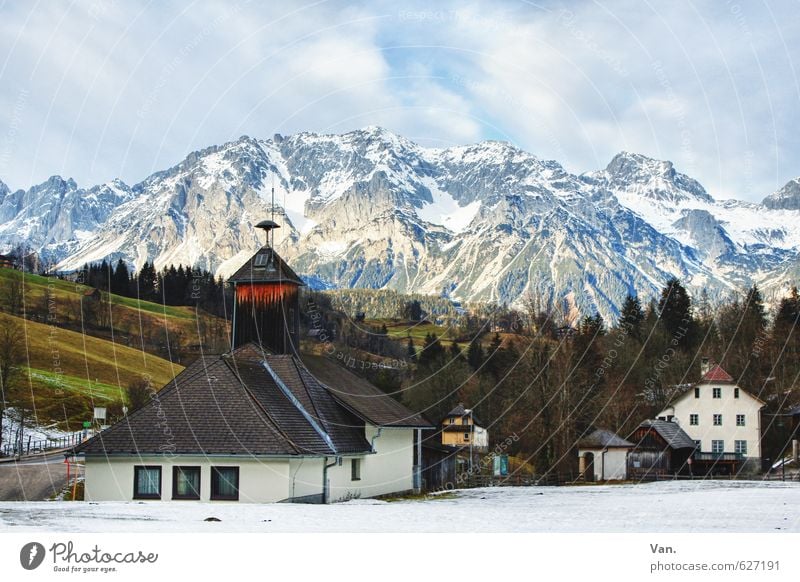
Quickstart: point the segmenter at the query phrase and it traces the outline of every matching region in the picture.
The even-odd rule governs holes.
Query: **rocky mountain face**
[[[544,161],[507,143],[494,141],[443,149],[425,148],[380,128],[372,127],[340,135],[300,134],[263,140],[248,137],[190,154],[184,161],[131,187],[118,180],[86,190],[57,176],[28,190],[12,192],[0,181],[0,246],[25,241],[67,271],[84,263],[121,257],[138,266],[148,259],[160,266],[180,263],[197,265],[227,276],[262,243],[252,225],[274,213],[282,227],[275,236],[279,252],[315,286],[384,288],[449,296],[456,300],[520,303],[530,296],[573,312],[597,312],[613,320],[626,293],[654,296],[670,276],[677,276],[693,291],[707,290],[713,298],[743,289],[756,281],[779,293],[800,269],[800,183],[797,179],[759,204],[714,200],[697,181],[676,171],[672,164],[623,151],[604,170],[573,176],[555,161]]]

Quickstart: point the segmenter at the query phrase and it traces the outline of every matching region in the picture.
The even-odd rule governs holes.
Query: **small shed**
[[[634,448],[634,444],[610,431],[602,429],[598,429],[593,432],[578,442],[579,470],[585,481],[623,480],[627,478],[627,459],[629,451]]]
[[[83,296],[85,298],[88,300],[97,301],[99,302],[102,298],[102,293],[99,289],[95,288],[91,288],[84,291]]]
[[[661,475],[687,475],[691,474],[692,457],[696,449],[696,443],[691,438],[677,423],[663,420],[644,420],[629,438],[635,444],[628,457],[628,477],[641,479],[656,478]]]
[[[0,254],[0,267],[5,268],[16,268],[16,262],[13,256],[8,255]]]

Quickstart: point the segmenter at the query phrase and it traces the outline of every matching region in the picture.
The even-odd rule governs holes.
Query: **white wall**
[[[155,457],[98,458],[86,457],[86,488],[85,497],[86,501],[133,501],[134,465],[157,465],[162,467],[161,501],[172,501],[172,468],[176,465],[201,467],[201,501],[210,501],[211,466],[238,466],[240,478],[240,502],[276,502],[312,496],[323,496],[323,462],[333,463],[335,458],[300,458],[269,460],[234,457],[210,458],[200,457]],[[361,480],[351,481],[351,457],[344,457],[341,466],[336,465],[328,469],[328,477],[331,488],[329,498],[332,502],[352,498],[363,498],[409,491],[413,489],[414,442],[413,429],[384,428],[377,437],[378,429],[367,424],[366,437],[369,443],[374,438],[376,453],[356,457],[361,459]]]
[[[593,454],[593,469],[595,481],[608,480],[625,480],[627,477],[627,457],[629,449],[621,448],[612,448],[606,450],[604,454],[602,449],[579,449],[578,454],[580,458],[589,453]]]
[[[413,433],[415,429],[383,428],[374,442],[376,453],[359,457],[361,461],[361,481],[351,481],[351,457],[345,457],[341,466],[329,467],[328,474],[330,486],[330,497],[331,502],[352,498],[363,498],[409,491],[413,489],[413,468],[415,455]],[[378,431],[375,426],[366,425],[366,440],[371,443]]]
[[[86,457],[85,474],[85,500],[90,501],[133,501],[134,465],[157,465],[162,467],[161,501],[172,501],[172,466],[200,466],[201,472],[200,501],[209,501],[210,495],[211,466],[239,466],[240,489],[239,502],[253,502],[258,503],[284,501],[289,495],[289,460],[246,459],[232,457],[211,459],[203,457],[141,457],[104,459],[106,458]]]
[[[289,498],[293,499],[304,498],[311,496],[319,496],[319,501],[322,502],[323,488],[323,468],[324,460],[320,458],[299,458],[289,460]]]
[[[701,441],[700,452],[712,452],[712,440],[724,440],[724,453],[735,453],[735,440],[747,440],[747,458],[756,459],[761,457],[760,444],[761,429],[760,424],[760,410],[762,404],[741,388],[738,399],[734,398],[734,390],[736,386],[728,384],[699,384],[700,397],[696,399],[692,388],[669,407],[660,413],[659,417],[673,415],[680,426],[692,439]],[[744,414],[746,424],[743,428],[736,426],[736,414]],[[713,414],[722,414],[722,425],[716,427],[713,423]],[[699,414],[699,424],[695,426],[690,424],[690,414]],[[713,388],[721,389],[721,398],[717,399],[713,398]]]

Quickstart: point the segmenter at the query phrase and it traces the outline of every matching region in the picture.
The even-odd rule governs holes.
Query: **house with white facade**
[[[761,410],[766,404],[751,393],[737,385],[733,378],[718,365],[711,365],[704,359],[701,380],[677,396],[657,416],[658,420],[675,422],[695,441],[696,449],[691,458],[693,474],[720,473],[759,472],[761,468]]]
[[[629,452],[634,448],[634,444],[612,432],[604,429],[597,429],[577,442],[579,461],[579,472],[585,481],[596,481],[625,480],[628,476],[627,469]]]
[[[297,348],[299,307],[297,289],[303,282],[267,244],[231,277],[235,290],[232,351],[222,355],[200,357],[157,392],[149,403],[75,448],[72,453],[85,456],[85,499],[89,501],[117,500],[255,502],[326,502],[407,492],[420,489],[422,431],[435,429],[431,424],[365,380],[342,368],[336,361],[324,357],[300,356]],[[277,226],[267,221],[260,226],[268,231]]]

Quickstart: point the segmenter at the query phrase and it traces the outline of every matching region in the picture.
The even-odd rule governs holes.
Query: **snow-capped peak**
[[[765,207],[778,210],[800,210],[800,177],[789,181],[789,182],[779,190],[766,197],[762,202]]]

